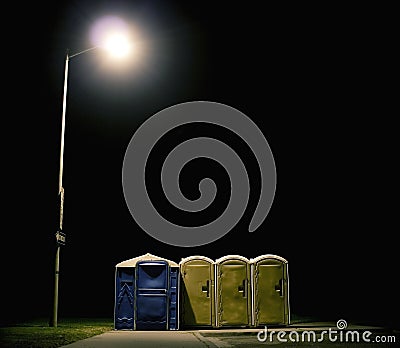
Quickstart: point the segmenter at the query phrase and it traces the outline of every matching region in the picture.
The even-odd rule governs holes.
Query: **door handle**
[[[209,282],[211,281],[207,280],[206,283],[206,285],[202,285],[202,292],[205,292],[206,294],[207,299],[210,295],[209,290]]]
[[[279,284],[276,284],[275,287],[275,291],[278,292],[280,297],[283,297],[283,287],[282,285],[283,281],[281,278],[279,281]]]
[[[243,280],[242,285],[239,285],[238,288],[238,292],[242,293],[242,296],[245,297],[247,296],[247,280],[245,280],[247,279]]]

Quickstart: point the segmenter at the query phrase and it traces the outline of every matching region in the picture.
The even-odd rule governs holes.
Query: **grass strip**
[[[112,320],[108,319],[78,318],[61,319],[58,323],[57,328],[49,327],[47,319],[39,319],[0,328],[0,347],[5,348],[56,348],[87,338],[104,333],[113,329],[113,324]]]

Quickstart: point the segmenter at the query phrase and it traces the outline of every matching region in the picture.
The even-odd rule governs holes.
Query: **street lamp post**
[[[59,171],[59,184],[58,188],[59,206],[59,224],[56,236],[57,243],[56,248],[55,264],[54,283],[54,294],[53,311],[50,326],[57,327],[58,319],[58,290],[59,280],[60,248],[65,242],[65,235],[62,231],[63,226],[63,209],[64,199],[63,176],[64,141],[65,137],[65,122],[67,94],[69,60],[76,56],[98,48],[98,45],[90,48],[74,54],[70,56],[67,51],[65,58],[64,84],[63,89],[62,117],[61,126],[61,143],[60,148]]]
[[[55,264],[53,310],[50,322],[50,326],[57,327],[58,323],[58,303],[60,260],[60,246],[65,244],[65,235],[62,230],[63,226],[63,214],[64,194],[64,190],[62,181],[63,177],[63,169],[65,126],[65,122],[67,99],[68,73],[69,61],[72,58],[100,47],[106,49],[115,56],[121,57],[129,53],[130,44],[127,39],[120,35],[111,35],[103,46],[95,46],[79,52],[72,55],[66,54],[65,61],[63,96],[62,111],[61,136],[59,172],[59,185],[58,189],[59,205],[59,224],[56,236],[57,245],[56,245]]]

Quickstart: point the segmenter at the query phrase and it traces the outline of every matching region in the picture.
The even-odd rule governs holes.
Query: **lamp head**
[[[112,32],[107,34],[104,40],[104,44],[100,46],[102,46],[109,52],[111,56],[118,58],[122,58],[128,56],[132,49],[132,44],[129,39],[128,36],[123,33]]]
[[[120,17],[112,16],[106,16],[99,19],[92,28],[91,33],[91,38],[92,44],[105,49],[112,57],[119,58],[123,58],[129,55],[133,49],[130,37],[130,27]]]

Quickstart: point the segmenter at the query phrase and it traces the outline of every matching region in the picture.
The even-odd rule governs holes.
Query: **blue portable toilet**
[[[124,329],[133,330],[179,330],[178,308],[179,290],[179,265],[172,261],[147,253],[147,254],[131,259],[122,262],[116,265],[115,282],[115,295],[114,328],[118,330]]]

